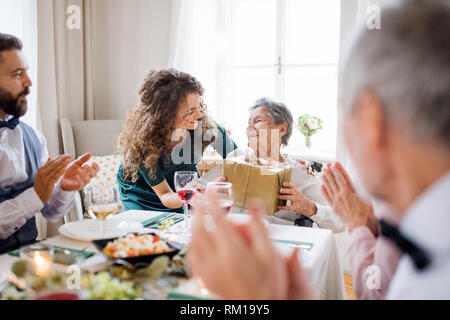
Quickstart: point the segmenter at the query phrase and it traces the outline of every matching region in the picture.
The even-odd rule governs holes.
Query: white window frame
[[[277,4],[276,21],[276,54],[277,60],[271,65],[226,65],[223,57],[223,53],[218,53],[217,66],[217,82],[218,88],[223,88],[224,83],[223,80],[225,71],[242,68],[269,68],[278,67],[275,77],[275,99],[281,101],[285,101],[285,77],[287,68],[310,67],[330,67],[336,70],[335,74],[337,77],[338,63],[320,63],[288,64],[283,62],[286,60],[285,50],[286,44],[286,13],[287,9],[285,0],[276,0]],[[220,0],[218,7],[218,37],[219,41],[224,41],[227,15],[231,2],[237,0]],[[328,156],[328,155],[309,153],[303,153],[299,151],[284,151],[290,154],[301,157],[307,160],[316,160],[326,162],[334,162],[336,159],[336,152],[337,136],[335,136],[335,154]],[[227,108],[221,95],[222,90],[218,90],[217,97],[217,109],[215,113],[218,119],[223,119],[223,113]]]

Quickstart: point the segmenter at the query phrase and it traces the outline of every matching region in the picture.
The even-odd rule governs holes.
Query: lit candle
[[[200,292],[204,295],[209,295],[210,292],[209,291],[206,287],[206,286],[201,278],[198,278],[197,281],[201,289]]]
[[[52,263],[52,259],[49,253],[48,252],[40,251],[35,251],[33,257],[32,263],[33,263],[34,270],[36,275],[41,276],[47,276],[50,272]]]

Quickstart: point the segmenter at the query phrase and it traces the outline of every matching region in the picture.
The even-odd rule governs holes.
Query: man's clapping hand
[[[65,171],[60,183],[62,190],[67,191],[78,191],[83,189],[90,181],[90,180],[96,176],[99,170],[99,167],[97,163],[93,162],[91,166],[84,164],[93,156],[89,153],[86,153],[69,165]]]
[[[91,166],[87,165],[82,165],[91,158],[91,154],[87,153],[72,163],[70,163],[71,156],[66,155],[62,155],[53,159],[49,158],[47,162],[39,169],[35,177],[34,188],[37,194],[43,203],[45,203],[51,198],[56,183],[61,179],[60,182],[61,189],[65,191],[78,191],[85,187],[96,174],[99,170],[99,166],[94,162]]]
[[[48,160],[37,172],[34,183],[34,188],[42,203],[46,203],[50,198],[53,192],[56,183],[64,173],[66,169],[70,162],[70,156],[61,155],[53,159],[48,158]]]

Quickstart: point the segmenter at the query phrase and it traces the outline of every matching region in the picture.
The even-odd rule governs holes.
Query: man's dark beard
[[[14,98],[12,94],[5,90],[0,87],[0,109],[6,113],[15,117],[19,118],[26,114],[27,110],[27,101],[19,102],[19,99],[24,95],[28,94],[30,90],[27,88],[15,98]]]

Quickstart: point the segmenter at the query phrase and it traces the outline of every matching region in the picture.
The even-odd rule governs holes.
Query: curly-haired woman
[[[206,106],[202,101],[204,90],[200,83],[191,75],[172,69],[166,69],[158,71],[151,71],[147,76],[142,87],[139,91],[141,102],[138,106],[129,112],[118,140],[119,150],[123,158],[118,174],[119,189],[125,209],[168,211],[182,212],[182,202],[174,191],[174,173],[178,171],[198,171],[196,165],[201,160],[203,152],[210,144],[223,158],[237,147],[223,128],[210,119],[207,113]]]

